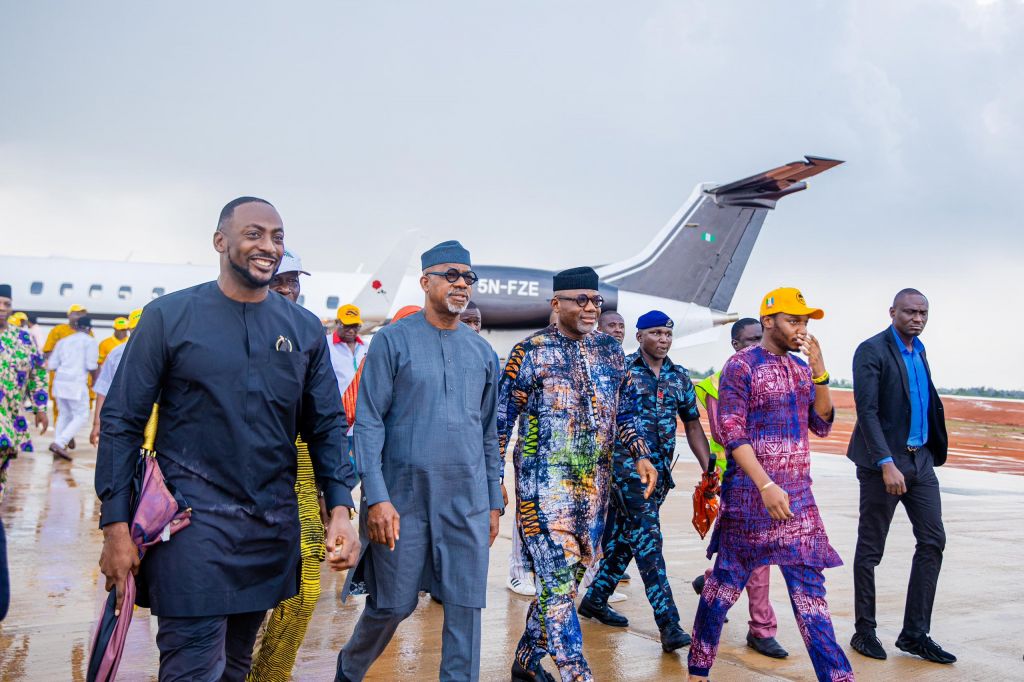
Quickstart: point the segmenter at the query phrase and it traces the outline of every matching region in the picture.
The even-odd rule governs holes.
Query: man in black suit
[[[923,343],[918,339],[928,321],[928,299],[916,289],[904,289],[897,294],[890,309],[891,327],[859,344],[853,359],[854,390],[857,420],[846,455],[856,464],[860,490],[860,514],[854,568],[856,632],[850,645],[861,654],[878,659],[886,659],[886,653],[876,635],[874,569],[882,559],[886,538],[897,503],[902,502],[912,524],[917,545],[912,563],[902,631],[895,644],[899,649],[937,663],[952,663],[958,659],[929,638],[931,614],[945,541],[941,510],[939,483],[933,469],[946,461],[947,441],[943,407],[932,381]]]

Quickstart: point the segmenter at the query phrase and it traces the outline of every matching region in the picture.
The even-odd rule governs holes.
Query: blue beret
[[[421,259],[421,269],[425,270],[430,267],[440,264],[450,263],[471,265],[470,254],[457,240],[449,240],[438,244],[422,254]]]
[[[637,322],[637,329],[642,330],[659,327],[673,328],[674,322],[663,311],[653,310],[646,313],[639,318]]]

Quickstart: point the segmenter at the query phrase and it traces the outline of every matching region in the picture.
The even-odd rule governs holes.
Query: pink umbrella
[[[133,480],[133,500],[134,510],[130,533],[142,559],[147,548],[160,542],[167,542],[170,537],[190,525],[191,509],[182,496],[171,489],[166,483],[159,466],[154,448],[158,409],[155,404],[145,431],[145,437]],[[123,604],[119,615],[115,616],[116,590],[111,590],[93,636],[90,659],[87,671],[87,682],[105,682],[114,680],[124,647],[136,597],[135,577],[129,574],[126,581]]]

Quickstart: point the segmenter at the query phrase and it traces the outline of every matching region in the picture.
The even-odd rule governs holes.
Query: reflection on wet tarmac
[[[826,572],[829,601],[839,640],[846,648],[860,680],[909,680],[1020,679],[1024,614],[1019,569],[1024,562],[1024,477],[941,468],[948,544],[936,601],[932,636],[961,659],[955,666],[940,667],[903,654],[893,646],[902,621],[903,602],[914,541],[904,513],[897,511],[883,564],[877,568],[879,635],[891,658],[883,662],[864,659],[846,646],[853,633],[851,571],[857,521],[857,485],[852,465],[843,457],[816,454],[812,468],[817,498],[834,545],[848,565]],[[13,595],[9,616],[0,626],[0,680],[84,680],[92,625],[105,595],[97,564],[101,539],[93,481],[95,450],[80,445],[73,462],[52,461],[48,437],[34,439],[38,454],[23,455],[11,465],[9,491],[1,512],[7,529]],[[599,681],[685,679],[685,652],[665,655],[636,571],[633,583],[621,588],[630,598],[615,607],[632,621],[627,629],[612,629],[584,620],[585,652]],[[788,605],[780,574],[772,570],[772,597],[780,622],[778,639],[792,654],[779,662],[759,656],[745,646],[746,596],[732,609],[713,676],[716,681],[815,679]],[[529,601],[504,590],[512,517],[506,515],[492,554],[488,599],[483,625],[482,680],[507,680],[514,647],[521,634]],[[668,569],[685,628],[690,631],[697,603],[688,582],[707,566],[703,544],[690,526],[689,493],[697,471],[686,449],[676,470],[678,486],[663,509]],[[443,609],[424,595],[416,612],[403,625],[367,680],[436,680]],[[321,600],[294,670],[296,680],[332,679],[337,652],[349,635],[362,607],[362,601],[337,602],[341,577],[324,570]],[[119,678],[125,680],[157,679],[156,619],[140,608],[133,621]]]

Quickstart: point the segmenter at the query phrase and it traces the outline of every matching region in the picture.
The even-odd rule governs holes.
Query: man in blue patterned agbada
[[[589,565],[596,560],[604,524],[612,474],[612,455],[617,438],[635,459],[637,472],[649,497],[657,484],[657,472],[651,463],[637,414],[638,395],[630,379],[621,345],[610,336],[594,332],[603,299],[598,292],[598,275],[589,267],[565,270],[554,277],[552,306],[557,322],[514,346],[501,379],[498,400],[498,435],[503,457],[517,420],[519,436],[514,455],[518,507],[516,511],[527,559],[537,577],[538,595],[530,605],[525,631],[517,648],[512,670],[512,680],[554,680],[539,664],[550,651],[563,682],[588,682],[594,678],[582,652],[582,635],[574,604],[578,584]]]

